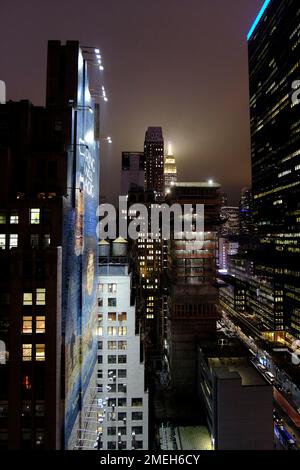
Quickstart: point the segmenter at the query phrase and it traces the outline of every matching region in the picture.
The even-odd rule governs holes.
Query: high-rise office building
[[[163,241],[161,238],[153,239],[151,232],[151,207],[157,204],[155,196],[153,191],[144,191],[140,189],[132,189],[129,193],[128,198],[129,212],[128,216],[129,220],[136,216],[136,211],[129,207],[136,203],[142,203],[147,207],[148,215],[148,226],[141,236],[134,243],[133,255],[136,260],[136,267],[145,304],[143,315],[141,321],[145,345],[147,368],[148,370],[150,361],[155,365],[156,359],[160,360],[162,327],[162,303],[163,305],[161,278],[163,270]],[[154,365],[154,369],[158,366]]]
[[[254,232],[253,217],[253,205],[252,192],[250,188],[243,188],[241,192],[241,197],[239,207],[240,230],[240,235],[248,235]]]
[[[164,141],[161,127],[149,127],[145,135],[144,149],[145,159],[145,189],[149,191],[154,191],[157,202],[164,199]]]
[[[121,194],[126,196],[131,188],[136,187],[144,189],[145,185],[145,158],[143,152],[122,152],[122,165],[121,188]]]
[[[222,206],[220,212],[220,216],[221,222],[220,231],[218,245],[218,265],[220,270],[226,271],[228,266],[228,257],[233,255],[238,252],[239,244],[238,237],[240,229],[239,207],[226,206]]]
[[[165,193],[166,195],[170,193],[172,185],[177,182],[177,170],[175,157],[174,157],[171,144],[169,144],[168,149],[168,153],[165,159],[164,171],[164,175]]]
[[[104,450],[115,450],[148,449],[148,393],[145,387],[145,368],[139,330],[139,324],[136,317],[136,300],[132,284],[132,275],[127,255],[127,243],[124,239],[118,238],[111,243],[104,241],[100,241],[100,262],[98,284],[98,363],[97,382],[98,394],[97,407],[93,410],[94,422],[99,423],[94,425],[94,440],[97,430],[99,447]],[[90,433],[86,433],[86,442],[89,442]]]
[[[192,183],[175,183],[171,188],[170,201],[181,205],[192,204],[194,208],[197,204],[204,204],[204,230],[201,240],[190,241],[185,235],[182,239],[171,240],[170,255],[170,271],[171,281],[170,306],[167,331],[167,342],[168,346],[167,359],[170,368],[172,385],[178,394],[188,393],[192,396],[195,391],[196,383],[196,342],[199,338],[206,339],[215,334],[218,315],[218,294],[216,286],[216,264],[218,237],[218,230],[220,206],[219,193],[220,185],[212,182]]]
[[[220,231],[221,236],[225,237],[231,235],[239,235],[240,226],[239,215],[239,207],[226,206],[222,206],[220,212],[221,221],[222,223]]]
[[[264,320],[266,328],[277,332],[281,331],[289,338],[288,334],[300,339],[300,299],[299,294],[300,228],[299,207],[300,191],[300,105],[292,99],[294,81],[299,80],[299,63],[300,59],[299,26],[300,5],[298,0],[266,0],[248,34],[250,90],[251,143],[253,204],[254,220],[257,229],[258,245],[254,255],[255,274],[260,280],[260,296],[267,295],[273,307]]]
[[[4,182],[0,189],[0,258],[1,270],[0,293],[1,304],[0,319],[0,337],[6,346],[8,362],[0,368],[0,399],[2,406],[0,430],[1,434],[0,445],[11,449],[28,448],[61,449],[74,447],[78,430],[81,426],[85,407],[89,400],[97,356],[95,328],[96,322],[97,263],[96,210],[98,204],[99,144],[95,138],[98,133],[93,121],[98,111],[89,92],[87,64],[77,41],[68,41],[64,46],[58,41],[50,41],[48,47],[47,92],[46,107],[35,107],[26,101],[0,105],[0,169]]]

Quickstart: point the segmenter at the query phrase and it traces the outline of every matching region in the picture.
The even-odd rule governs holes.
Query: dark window
[[[112,441],[109,441],[107,444],[108,451],[109,450],[116,450],[116,442]]]
[[[116,364],[116,357],[118,356],[114,355],[108,355],[108,364]]]
[[[116,307],[117,301],[116,303],[116,298],[108,298],[108,306],[111,307]]]
[[[125,369],[119,369],[118,372],[118,378],[126,378],[127,376],[127,370]]]
[[[126,364],[127,362],[127,356],[125,355],[119,355],[118,358],[118,363],[121,364]]]
[[[116,434],[116,427],[108,427],[107,430],[107,435],[110,436],[115,436]]]
[[[134,407],[138,407],[143,405],[143,399],[141,398],[132,398],[132,406]]]
[[[119,421],[126,420],[126,412],[118,412],[118,419]]]
[[[55,161],[49,161],[48,164],[48,175],[49,179],[57,179],[57,162]]]
[[[118,398],[118,406],[121,407],[127,406],[127,402],[126,398]]]

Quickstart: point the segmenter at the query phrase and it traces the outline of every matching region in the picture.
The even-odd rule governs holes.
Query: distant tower
[[[168,153],[165,159],[164,178],[165,190],[165,194],[169,194],[171,189],[171,186],[175,184],[177,181],[177,170],[175,158],[173,154],[172,147],[171,143],[169,143],[168,148]]]
[[[145,184],[146,190],[153,190],[155,194],[157,200],[164,200],[164,143],[162,131],[162,127],[149,127],[145,135],[144,154],[145,152]]]

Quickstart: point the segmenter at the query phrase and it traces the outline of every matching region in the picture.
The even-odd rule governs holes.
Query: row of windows
[[[109,398],[108,401],[108,407],[125,406],[127,406],[127,398]],[[131,401],[131,406],[134,407],[142,407],[143,405],[143,398],[132,398]]]
[[[31,416],[32,412],[34,412],[35,416],[40,417],[44,416],[45,412],[45,403],[42,401],[37,401],[34,406],[30,401],[26,401],[22,403],[22,416]],[[0,417],[7,417],[8,415],[8,402],[2,402],[4,401],[0,402]]]
[[[126,378],[127,376],[127,369],[118,369],[118,371],[115,369],[109,369],[107,373],[108,378],[116,378],[116,374],[118,374],[118,378]],[[101,368],[97,373],[98,378],[101,379],[103,378],[103,371]]]
[[[25,361],[31,361],[35,358],[35,361],[45,361],[45,344],[35,344],[35,348],[33,344],[23,344],[22,347],[22,360]]]
[[[18,247],[18,234],[0,234],[0,249],[5,250],[3,249],[9,248],[9,249]]]
[[[19,238],[19,234],[7,234],[1,233],[0,236],[0,249],[4,250],[5,249],[10,248],[8,249],[17,248],[18,246]],[[30,237],[30,246],[34,248],[37,248],[41,246],[43,248],[48,248],[50,245],[51,241],[50,236],[49,234],[45,234],[41,236],[38,234],[31,234]]]
[[[108,327],[107,330],[107,335],[110,336],[123,336],[127,335],[127,327]],[[102,327],[98,327],[98,335],[101,336],[103,335],[103,329]],[[125,349],[127,348],[122,348]]]
[[[109,322],[116,322],[118,319],[118,322],[122,322],[127,321],[127,314],[126,312],[122,312],[117,314],[116,312],[108,312],[107,314],[107,318]],[[103,313],[98,313],[98,320],[100,323],[103,319]],[[99,303],[99,298],[98,300],[98,305]],[[102,304],[99,306],[103,306]]]
[[[116,364],[118,360],[118,364],[126,364],[127,362],[127,356],[125,355],[117,355],[119,356],[113,355],[108,355],[107,358],[107,363],[110,364]],[[98,364],[103,364],[103,357],[102,355],[98,355]],[[103,348],[103,343],[102,346]]]
[[[108,349],[111,350],[119,349],[120,350],[127,350],[127,341],[108,341],[107,344]]]
[[[34,332],[39,334],[44,333],[45,333],[45,316],[36,316],[34,321],[32,316],[24,316],[23,318],[22,331],[23,334],[31,334]]]
[[[46,289],[44,288],[38,288],[35,290],[35,294],[34,296],[32,292],[23,293],[23,306],[36,305],[46,305]]]
[[[108,307],[116,307],[117,305],[117,299],[115,298],[109,298],[108,297],[107,302]],[[98,299],[98,304],[99,306],[103,306],[103,299]]]
[[[123,435],[127,435],[127,428],[123,426],[118,428],[114,426],[110,426],[112,427],[107,427],[107,435],[114,436],[112,435],[116,435],[118,429],[118,434]],[[138,435],[143,434],[143,426],[134,426],[130,429],[132,429],[131,434],[134,435]]]
[[[132,444],[132,448],[137,449],[142,449],[143,447],[143,441],[135,440]],[[108,441],[107,444],[107,450],[116,450],[117,448],[117,443],[114,441]],[[127,442],[121,441],[119,441],[118,444],[118,450],[122,450],[127,449]],[[102,449],[102,442],[100,446]]]
[[[127,419],[127,413],[125,412],[117,412],[119,413],[114,412],[111,412],[107,413],[107,420],[110,421],[117,421],[115,420],[122,421],[126,421]],[[135,412],[133,412],[131,413],[131,417],[132,421],[139,421],[143,420],[143,412],[139,411]]]
[[[98,292],[101,293],[107,292],[109,293],[116,293],[117,291],[117,285],[116,283],[112,283],[106,284],[101,283],[99,284],[98,285]],[[107,291],[106,290],[107,287]]]
[[[19,216],[17,210],[12,210],[9,217],[7,217],[6,213],[3,211],[0,212],[0,224],[5,224],[8,222],[11,224],[18,224],[19,222]],[[33,208],[29,210],[29,220],[30,224],[39,224],[40,222],[40,209],[38,208]]]

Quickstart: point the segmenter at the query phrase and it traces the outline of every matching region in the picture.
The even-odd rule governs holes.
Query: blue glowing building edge
[[[248,42],[251,37],[258,24],[261,19],[271,0],[266,0],[263,5],[255,20],[248,33],[247,38]]]

